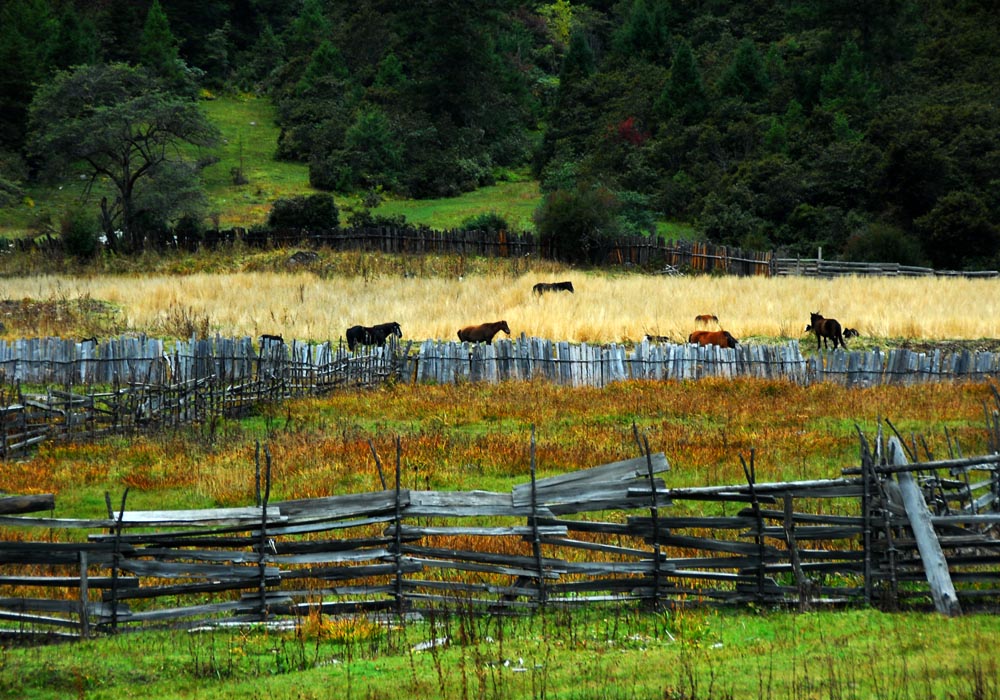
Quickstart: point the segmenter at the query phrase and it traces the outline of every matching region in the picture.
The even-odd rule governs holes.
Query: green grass
[[[8,649],[0,657],[0,699],[85,697],[92,700],[142,696],[166,699],[241,700],[254,697],[311,699],[328,698],[547,698],[551,699],[616,698],[710,699],[745,698],[887,699],[961,698],[997,699],[999,677],[993,647],[1000,629],[1000,616],[972,615],[954,619],[925,614],[886,614],[870,610],[799,614],[760,611],[721,614],[706,610],[656,613],[617,608],[569,613],[554,611],[528,618],[429,617],[402,627],[374,624],[366,619],[308,619],[294,632],[268,631],[260,627],[201,632],[150,632],[58,646]]]
[[[377,215],[386,216],[404,215],[409,223],[441,229],[459,228],[466,219],[482,214],[495,213],[503,217],[514,231],[534,230],[533,213],[542,199],[537,181],[517,180],[498,183],[454,198],[419,200],[408,200],[390,199],[384,202],[374,211]]]
[[[199,102],[205,113],[221,132],[221,142],[215,153],[219,160],[204,168],[203,174],[208,202],[207,216],[209,225],[219,224],[222,228],[247,227],[263,223],[274,201],[278,198],[317,192],[309,183],[308,166],[304,163],[274,160],[280,130],[275,123],[275,108],[268,99],[247,95],[222,94]],[[388,217],[403,215],[409,223],[439,229],[458,229],[468,218],[487,213],[496,213],[503,217],[514,231],[534,231],[533,215],[542,198],[538,183],[524,174],[509,172],[496,184],[452,198],[417,200],[388,198],[373,212]],[[81,205],[96,208],[101,196],[112,192],[99,183],[85,200],[85,181],[71,175],[58,184],[27,186],[25,199],[15,206],[0,210],[0,237],[19,238],[31,232],[57,231],[61,215],[73,206]],[[677,222],[658,222],[656,232],[670,240],[697,239],[696,231],[688,224]],[[337,194],[336,199],[343,212],[360,208],[360,196]],[[234,169],[238,169],[247,181],[241,184],[234,182]],[[192,159],[207,156],[192,149],[188,151]]]

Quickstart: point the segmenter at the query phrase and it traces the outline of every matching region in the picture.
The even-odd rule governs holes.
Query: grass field
[[[802,332],[813,310],[859,330],[861,337],[849,342],[852,347],[888,346],[927,340],[989,341],[997,337],[1000,312],[1000,280],[953,278],[890,278],[844,277],[835,279],[702,276],[681,277],[575,269],[544,262],[320,252],[320,259],[305,268],[286,264],[291,251],[272,251],[260,254],[241,253],[228,261],[229,267],[201,273],[197,256],[171,258],[158,270],[120,270],[108,275],[93,267],[76,275],[42,274],[20,275],[12,269],[0,281],[0,299],[104,301],[115,313],[105,316],[106,327],[89,329],[102,335],[133,331],[172,336],[178,319],[224,335],[256,336],[273,333],[301,340],[338,340],[348,326],[398,320],[407,339],[454,339],[458,327],[505,318],[514,334],[580,342],[635,342],[652,333],[685,342],[697,314],[716,314],[723,326],[743,342],[772,342],[797,338],[807,347],[816,341]],[[88,328],[69,328],[57,315],[49,328],[40,316],[28,316],[25,326],[7,322],[5,336],[57,334],[59,324],[68,335],[83,334]],[[534,282],[572,279],[576,293],[532,294]]]

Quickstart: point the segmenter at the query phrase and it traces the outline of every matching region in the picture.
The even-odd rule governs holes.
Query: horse
[[[853,337],[858,337],[859,333],[857,329],[853,328],[844,328],[843,334],[845,339]]]
[[[542,282],[538,283],[533,286],[533,294],[540,296],[545,292],[556,291],[569,291],[570,293],[574,293],[573,285],[571,281],[565,281],[561,282],[548,283]]]
[[[718,325],[719,322],[717,316],[713,314],[700,314],[695,317],[695,323],[702,325],[707,325],[711,323]]]
[[[738,340],[727,331],[723,330],[716,331],[696,330],[689,335],[688,342],[697,344],[701,346],[711,345],[715,345],[722,348],[736,348],[738,344]]]
[[[485,323],[475,326],[469,326],[462,328],[458,331],[458,337],[461,342],[482,342],[491,343],[494,337],[499,331],[503,331],[509,336],[511,333],[507,323],[504,319],[500,321]]]
[[[365,345],[375,345],[384,346],[386,339],[390,336],[402,337],[401,328],[399,322],[388,322],[369,327],[357,325],[347,329],[346,334],[349,350],[353,352],[355,348],[358,344]]]
[[[810,323],[805,327],[805,332],[812,332],[816,335],[817,341],[817,350],[820,349],[821,341],[823,349],[827,348],[827,339],[833,340],[835,350],[838,345],[846,349],[846,345],[840,324],[837,320],[825,318],[817,312],[810,312]]]

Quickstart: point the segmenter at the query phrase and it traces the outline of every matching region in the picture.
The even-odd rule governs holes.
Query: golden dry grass
[[[705,313],[718,315],[722,326],[741,339],[807,338],[801,333],[813,310],[858,329],[866,338],[969,339],[997,337],[1000,314],[1000,280],[952,278],[755,278],[629,274],[561,269],[551,265],[545,268],[462,273],[464,269],[384,273],[365,268],[357,274],[257,271],[222,273],[69,276],[48,274],[0,280],[0,299],[86,298],[110,302],[120,308],[118,331],[132,330],[169,335],[179,316],[203,322],[197,325],[225,335],[282,334],[286,339],[337,340],[350,325],[400,321],[406,339],[454,339],[459,326],[505,318],[514,334],[583,342],[637,341],[648,333],[683,341],[695,327],[694,316]],[[531,289],[535,282],[572,279],[577,292],[534,296]]]

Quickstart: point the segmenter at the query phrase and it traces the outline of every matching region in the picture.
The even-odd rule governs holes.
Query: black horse
[[[538,283],[533,286],[533,293],[540,296],[544,293],[554,291],[569,291],[570,293],[574,293],[573,285],[571,281],[564,281],[551,283],[542,282]]]
[[[827,339],[832,340],[834,344],[832,348],[836,349],[838,345],[846,349],[846,345],[842,331],[841,325],[837,320],[825,318],[817,312],[810,314],[810,323],[805,327],[805,332],[812,332],[816,335],[817,341],[817,350],[819,350],[822,341],[822,348],[827,348]]]
[[[358,345],[373,345],[384,346],[386,340],[390,336],[402,337],[401,328],[399,322],[388,322],[369,327],[357,325],[347,329],[346,336],[349,350],[353,352]]]

